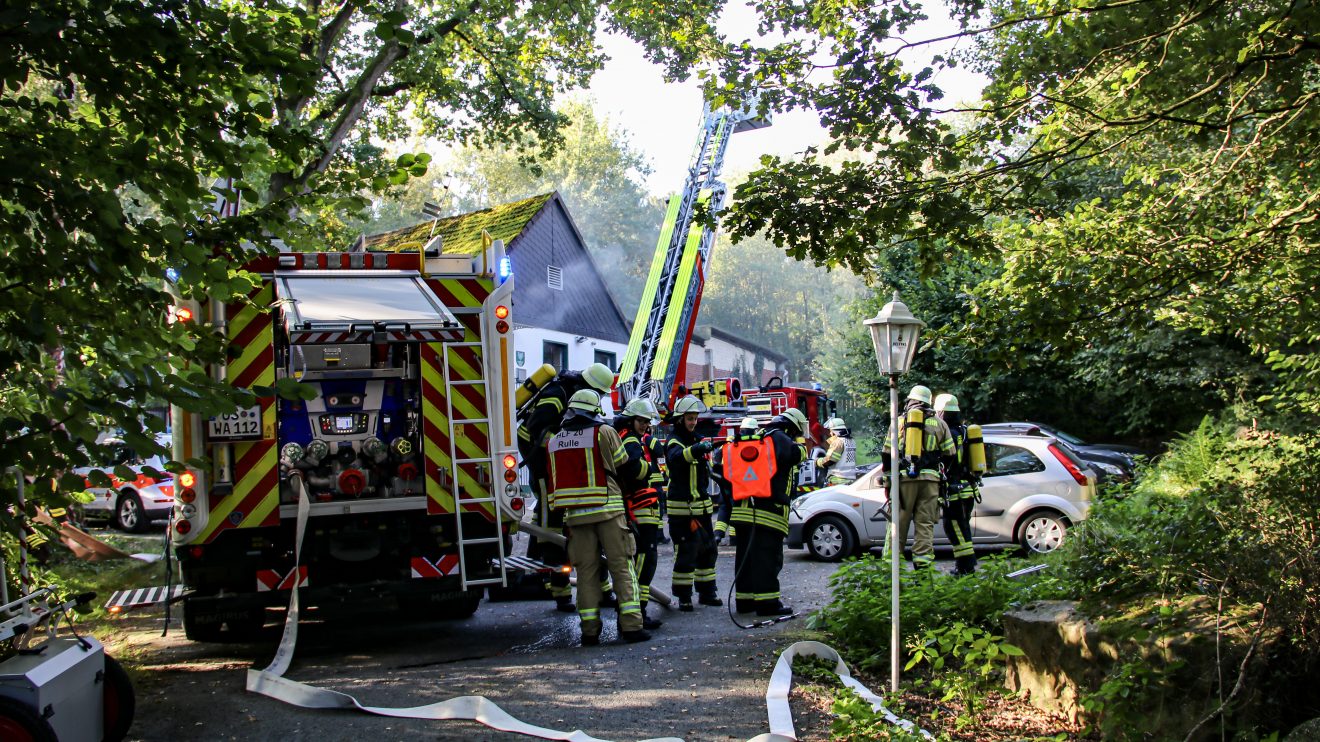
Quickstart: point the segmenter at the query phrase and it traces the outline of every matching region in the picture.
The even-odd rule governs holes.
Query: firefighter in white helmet
[[[928,568],[934,561],[934,529],[940,513],[941,468],[954,457],[954,443],[948,428],[931,410],[932,395],[928,386],[916,385],[910,391],[900,423],[899,448],[901,477],[899,499],[899,533],[905,535],[915,517],[915,527],[912,562],[915,569]],[[883,467],[890,466],[890,436],[885,436]],[[886,540],[886,552],[893,546]]]
[[[600,553],[603,549],[617,598],[620,636],[628,642],[646,641],[651,637],[644,627],[632,561],[636,553],[636,542],[626,520],[626,507],[619,481],[636,478],[639,468],[638,462],[630,461],[618,433],[603,420],[599,394],[593,388],[576,392],[570,399],[561,429],[546,442],[550,507],[564,515],[568,557],[578,576],[578,610],[584,647],[598,644],[602,626],[599,611],[601,599]]]
[[[952,545],[955,558],[955,575],[974,574],[977,562],[972,539],[971,516],[978,496],[979,476],[970,464],[968,446],[968,429],[964,422],[957,398],[953,394],[943,393],[935,396],[934,409],[936,416],[946,424],[954,441],[955,453],[954,460],[946,471],[946,494],[943,523],[946,536]]]
[[[658,422],[659,412],[652,401],[643,396],[628,402],[615,421],[629,460],[638,464],[637,476],[620,478],[630,524],[637,538],[637,551],[633,566],[637,577],[644,628],[650,630],[660,628],[662,622],[647,615],[650,589],[658,561],[657,536],[661,525],[659,502],[664,496],[662,477],[650,443],[650,432],[653,425]]]
[[[669,529],[676,551],[671,587],[682,611],[694,611],[692,597],[695,589],[700,605],[722,606],[723,602],[718,596],[715,565],[718,553],[712,523],[714,505],[709,493],[710,475],[708,457],[714,447],[712,442],[699,436],[696,431],[700,414],[707,408],[696,396],[688,395],[678,400],[672,413],[673,431],[666,450],[666,457],[669,480],[667,493]]]
[[[614,375],[605,364],[593,363],[581,371],[563,371],[539,389],[519,411],[518,444],[520,456],[528,468],[530,481],[538,500],[538,523],[545,528],[557,531],[563,528],[563,513],[549,509],[546,487],[547,465],[544,455],[544,443],[559,430],[569,397],[579,390],[593,389],[602,394],[608,392],[613,385]],[[572,613],[575,609],[568,573],[556,569],[549,577],[547,588],[561,611]],[[559,545],[532,538],[528,548],[528,556],[554,566],[567,565],[567,555]]]
[[[731,520],[739,528],[735,564],[735,607],[738,612],[754,612],[759,616],[779,616],[792,614],[792,609],[783,603],[778,577],[783,565],[783,543],[788,531],[788,513],[793,489],[796,485],[798,468],[807,458],[805,447],[794,440],[806,434],[808,423],[806,416],[797,408],[789,408],[760,430],[739,430],[734,439],[723,446],[723,476],[731,484],[733,503]]]
[[[849,483],[856,479],[856,446],[845,421],[838,417],[833,417],[826,422],[825,427],[831,434],[827,442],[827,449],[824,455],[814,460],[817,467],[828,472],[827,485],[836,485]]]

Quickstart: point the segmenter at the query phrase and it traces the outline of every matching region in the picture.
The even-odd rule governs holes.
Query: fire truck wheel
[[[58,742],[55,732],[48,722],[33,709],[24,704],[9,698],[0,697],[0,738],[9,742]]]
[[[126,490],[121,493],[116,505],[115,516],[115,522],[124,531],[134,533],[145,531],[150,523],[138,494],[130,490]]]
[[[131,680],[119,662],[107,655],[105,661],[103,696],[103,742],[118,742],[126,737],[134,719],[135,711],[135,695]]]

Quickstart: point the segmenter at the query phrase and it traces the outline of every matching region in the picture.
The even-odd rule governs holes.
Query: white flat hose
[[[609,742],[578,730],[567,732],[541,727],[519,720],[484,696],[463,696],[427,705],[404,708],[366,706],[350,695],[284,678],[292,661],[297,638],[300,586],[296,584],[292,591],[282,637],[273,659],[264,670],[248,670],[246,684],[247,690],[299,707],[314,709],[354,709],[379,716],[435,720],[470,720],[498,730],[542,739],[575,742]],[[855,691],[890,721],[910,731],[913,725],[892,715],[877,697],[852,677],[846,665],[835,650],[819,642],[806,641],[793,644],[781,654],[772,674],[766,697],[771,732],[753,738],[750,742],[793,742],[797,739],[787,698],[792,680],[792,660],[798,656],[822,657],[836,663],[835,672],[844,684]],[[309,506],[301,478],[295,476],[291,481],[298,498],[295,551],[295,575],[300,566],[301,550]],[[642,742],[684,742],[680,737],[650,738]]]

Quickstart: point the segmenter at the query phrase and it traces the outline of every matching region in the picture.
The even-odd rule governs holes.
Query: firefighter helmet
[[[957,399],[954,395],[947,393],[941,393],[935,397],[933,406],[936,413],[949,412],[960,412],[960,407]]]
[[[614,385],[615,375],[608,367],[600,363],[593,363],[585,368],[582,372],[582,377],[590,387],[601,393],[609,392]]]
[[[759,422],[753,417],[749,416],[743,418],[740,423],[739,428],[742,430],[754,430],[760,427]]]
[[[673,414],[674,417],[680,417],[687,413],[701,413],[707,410],[706,406],[702,403],[700,399],[692,395],[687,395],[678,400],[674,407]]]
[[[653,421],[659,418],[659,413],[655,405],[649,398],[643,397],[638,397],[628,402],[624,408],[621,416],[627,418],[642,418]]]
[[[799,434],[804,434],[808,431],[809,425],[806,415],[796,408],[789,408],[777,417],[789,423],[796,428]]]
[[[923,385],[917,385],[912,387],[907,398],[909,400],[915,400],[927,405],[931,404],[932,397],[930,389]]]
[[[589,417],[595,417],[603,414],[599,393],[590,389],[576,391],[571,397],[567,406],[568,411],[581,413]]]
[[[838,417],[832,417],[825,423],[825,428],[831,431],[847,430],[847,425],[845,421]]]

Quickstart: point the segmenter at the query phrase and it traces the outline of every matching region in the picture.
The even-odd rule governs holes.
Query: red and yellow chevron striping
[[[455,513],[452,476],[452,459],[450,451],[449,424],[445,392],[442,354],[444,346],[440,344],[422,344],[420,353],[423,401],[423,449],[425,460],[425,485],[428,515]]]
[[[197,538],[202,544],[213,540],[217,533],[226,529],[274,525],[278,523],[278,465],[275,403],[273,398],[260,398],[263,441],[233,443],[235,465],[233,491],[225,496],[210,498],[210,515]],[[227,364],[226,377],[233,386],[245,388],[274,385],[275,378],[272,320],[269,311],[274,299],[273,283],[266,282],[249,295],[249,301],[226,306],[228,321],[227,330],[230,346],[239,354]]]

